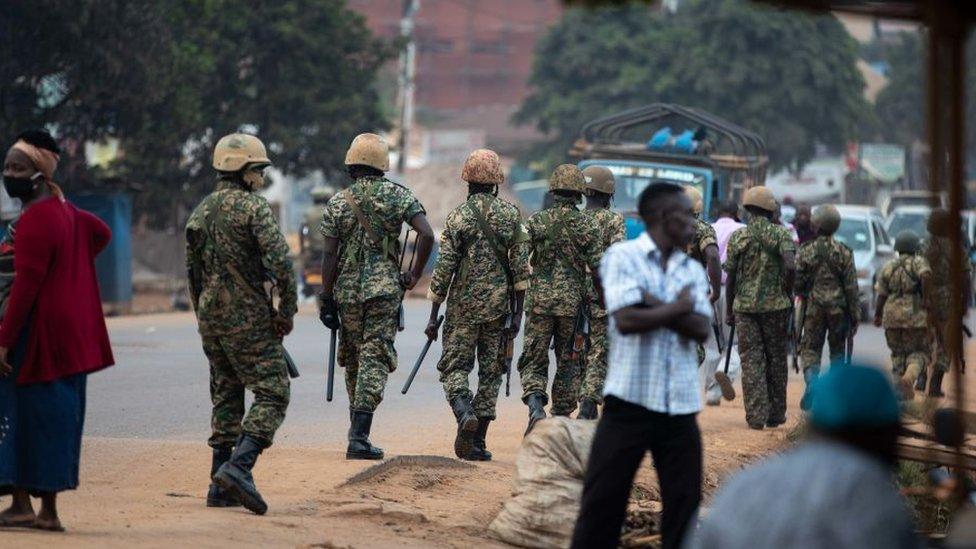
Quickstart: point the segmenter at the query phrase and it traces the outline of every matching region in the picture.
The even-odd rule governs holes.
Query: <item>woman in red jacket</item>
[[[0,379],[6,390],[0,387],[0,427],[5,433],[0,439],[0,488],[13,493],[13,505],[0,515],[0,526],[23,526],[62,531],[56,508],[57,492],[77,488],[87,374],[114,364],[102,311],[93,258],[106,246],[112,235],[107,225],[91,214],[72,206],[52,179],[61,152],[48,132],[31,131],[23,133],[8,151],[3,166],[3,185],[9,195],[22,201],[23,211],[16,223],[14,250],[14,279],[0,326]],[[41,497],[41,511],[35,515],[29,496]]]

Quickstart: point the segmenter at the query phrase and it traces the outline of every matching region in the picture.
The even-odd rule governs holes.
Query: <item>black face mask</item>
[[[3,181],[4,188],[9,196],[13,198],[23,199],[31,195],[36,187],[38,180],[43,176],[39,171],[29,178],[13,177],[4,176]]]

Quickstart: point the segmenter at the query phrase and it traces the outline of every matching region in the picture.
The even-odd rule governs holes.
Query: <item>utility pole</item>
[[[416,49],[414,17],[420,6],[420,0],[403,0],[403,10],[400,25],[400,33],[406,42],[405,48],[400,57],[400,74],[399,79],[400,101],[400,117],[399,154],[397,168],[398,173],[402,176],[405,172],[407,155],[409,131],[413,123],[414,113],[414,80],[416,68]]]

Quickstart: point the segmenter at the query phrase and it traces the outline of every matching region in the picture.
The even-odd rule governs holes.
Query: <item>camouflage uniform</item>
[[[696,218],[695,236],[686,251],[689,256],[694,259],[707,268],[705,250],[710,246],[717,246],[717,236],[713,227],[709,224],[700,218]],[[698,362],[700,366],[705,360],[706,354],[704,345],[709,344],[714,345],[714,336],[710,334],[710,338],[703,344],[697,344]]]
[[[396,369],[397,360],[394,342],[398,321],[398,310],[404,291],[399,280],[399,266],[396,261],[400,247],[399,236],[402,224],[426,211],[409,190],[382,177],[360,177],[345,191],[334,196],[326,207],[320,229],[324,238],[337,238],[341,245],[334,294],[338,306],[341,328],[337,360],[346,370],[346,384],[351,409],[373,413],[382,399],[388,375]],[[346,192],[351,193],[362,212],[382,241],[374,244],[358,220],[347,200]]]
[[[607,334],[607,312],[599,304],[599,297],[592,283],[592,279],[588,277],[587,281],[590,297],[590,348],[587,356],[580,393],[580,400],[587,398],[599,404],[603,403],[603,391],[607,370],[608,339]],[[623,216],[609,209],[582,209],[585,214],[590,216],[601,231],[600,245],[603,252],[614,243],[625,240],[625,226]]]
[[[897,258],[892,260],[883,267],[877,278],[876,289],[878,296],[887,296],[883,311],[882,324],[885,330],[886,339],[892,354],[892,371],[897,378],[905,377],[913,382],[920,372],[924,371],[930,352],[927,313],[923,297],[923,281],[929,278],[932,273],[926,260],[921,256],[902,254]]]
[[[460,396],[470,399],[472,394],[467,381],[478,355],[478,385],[473,407],[477,418],[495,419],[497,398],[504,371],[506,335],[504,328],[506,316],[511,313],[509,296],[515,291],[524,291],[528,286],[528,237],[522,226],[518,207],[484,192],[468,196],[466,202],[453,209],[448,216],[440,242],[439,255],[432,277],[427,297],[437,304],[447,300],[447,313],[445,318],[443,352],[438,368],[448,402]],[[515,287],[510,287],[505,271],[470,208],[484,212],[484,218],[501,245],[505,246]]]
[[[945,346],[950,340],[949,320],[953,305],[950,271],[951,240],[945,237],[930,235],[924,250],[924,255],[931,270],[932,278],[932,291],[931,302],[939,336],[934,342],[936,359],[934,367],[936,371],[947,372],[951,363],[949,354]],[[964,253],[963,260],[964,277],[969,277],[972,267]]]
[[[290,396],[289,382],[281,342],[272,325],[272,313],[264,284],[269,276],[280,291],[279,315],[291,319],[297,311],[296,285],[288,248],[267,201],[262,197],[229,180],[221,180],[214,191],[200,203],[189,218],[186,229],[188,274],[191,298],[197,317],[204,350],[210,362],[211,397],[213,405],[211,447],[231,447],[242,432],[269,446],[273,441],[274,435],[284,419]],[[254,394],[254,401],[245,418],[244,394],[246,388]]]
[[[747,422],[754,427],[785,421],[787,372],[787,330],[791,301],[785,287],[784,255],[795,250],[790,233],[761,216],[752,216],[746,228],[735,231],[730,240],[724,270],[737,278],[733,307],[736,318],[743,375],[742,380]]]
[[[825,336],[828,342],[831,361],[843,359],[850,318],[855,318],[860,310],[856,271],[851,249],[830,236],[821,235],[800,247],[797,257],[797,293],[805,299],[805,317],[803,321],[803,336],[800,345],[800,360],[805,377],[819,374]]]
[[[603,249],[598,237],[602,232],[592,219],[576,208],[577,199],[556,195],[552,207],[536,213],[527,222],[532,252],[532,276],[528,292],[526,309],[528,313],[524,348],[517,364],[523,388],[523,402],[533,393],[545,395],[547,386],[550,342],[555,339],[557,366],[552,389],[552,415],[570,415],[577,406],[581,381],[581,360],[571,360],[574,326],[582,300],[588,300],[586,283],[587,269],[597,272]]]

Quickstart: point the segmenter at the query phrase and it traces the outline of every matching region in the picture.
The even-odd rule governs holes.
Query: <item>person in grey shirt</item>
[[[900,424],[897,400],[889,382],[881,371],[872,367],[836,365],[811,386],[810,436],[807,441],[791,451],[768,459],[735,475],[719,492],[697,531],[684,546],[688,549],[785,548],[920,548],[905,502],[893,484],[896,445]]]

